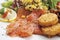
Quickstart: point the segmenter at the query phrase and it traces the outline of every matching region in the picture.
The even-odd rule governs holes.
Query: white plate
[[[10,37],[7,35],[6,34],[6,28],[9,23],[0,22],[0,40],[60,40],[60,37],[56,37],[58,36],[52,38],[48,38],[40,35],[32,35],[32,36],[27,38],[15,37]],[[1,7],[1,3],[5,1],[4,0],[0,0],[0,9]]]

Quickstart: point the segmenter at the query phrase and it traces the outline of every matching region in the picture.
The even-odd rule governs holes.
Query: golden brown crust
[[[41,16],[38,20],[40,25],[43,26],[50,26],[56,24],[58,22],[58,18],[56,14],[50,13],[46,14],[45,14]]]
[[[42,28],[43,33],[45,34],[43,35],[53,36],[60,33],[60,23],[57,24],[52,26],[51,26],[44,28]]]

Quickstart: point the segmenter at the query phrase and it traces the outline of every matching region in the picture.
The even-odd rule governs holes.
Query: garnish
[[[4,8],[0,9],[0,14],[3,15],[4,13]]]

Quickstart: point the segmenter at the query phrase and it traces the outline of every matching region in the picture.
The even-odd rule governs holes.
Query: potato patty
[[[44,34],[44,35],[53,36],[60,33],[60,23],[57,24],[52,26],[51,26],[43,28],[42,29],[42,30]]]
[[[50,13],[42,15],[41,14],[41,18],[40,16],[38,20],[40,25],[43,26],[50,26],[56,24],[58,22],[58,18],[56,14]]]

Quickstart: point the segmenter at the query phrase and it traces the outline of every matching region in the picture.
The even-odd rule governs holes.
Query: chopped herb
[[[4,13],[4,8],[0,9],[0,14],[3,15]]]

